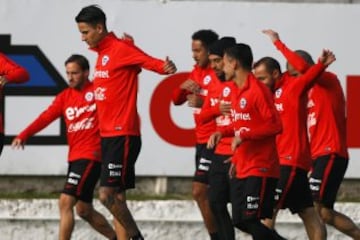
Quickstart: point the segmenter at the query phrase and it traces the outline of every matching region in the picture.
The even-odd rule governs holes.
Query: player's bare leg
[[[127,206],[126,200],[126,196],[125,192],[118,193],[115,188],[107,187],[100,187],[100,200],[104,205],[112,214],[126,230],[130,239],[143,239],[139,230]]]
[[[350,236],[351,237],[356,240],[360,240],[360,230],[358,226],[347,216],[343,214],[332,209],[327,208],[321,204],[319,204],[315,203],[316,209],[317,209],[320,216],[325,223],[330,225],[346,235]]]
[[[316,211],[314,207],[310,207],[303,210],[298,213],[299,217],[301,218],[303,222],[308,236],[310,240],[325,240],[326,238],[326,230],[325,225]]]
[[[76,210],[79,217],[80,217],[90,224],[95,230],[111,240],[116,239],[116,234],[115,232],[109,223],[105,218],[104,216],[94,209],[92,204],[81,201],[76,202]]]
[[[211,210],[208,198],[208,188],[207,184],[202,183],[198,182],[193,182],[192,189],[192,193],[193,197],[197,204],[199,208],[204,221],[205,226],[207,229],[210,235],[216,233],[217,229],[214,217],[211,211]]]
[[[71,235],[74,228],[74,216],[73,207],[74,207],[76,203],[76,199],[73,197],[69,195],[65,194],[61,194],[59,200],[60,219],[59,230],[59,240],[69,240],[71,239]]]
[[[116,218],[113,219],[113,224],[115,228],[115,231],[117,236],[117,240],[127,240],[129,238],[127,234],[126,229],[119,223],[120,222],[116,220]]]

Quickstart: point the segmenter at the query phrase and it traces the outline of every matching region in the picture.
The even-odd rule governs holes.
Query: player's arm
[[[21,66],[17,64],[8,58],[3,54],[0,54],[0,83],[3,87],[6,83],[21,83],[25,82],[29,80],[29,74],[27,70]]]
[[[177,70],[176,66],[172,60],[168,57],[165,58],[165,60],[158,59],[151,56],[142,51],[142,50],[134,45],[129,44],[125,44],[123,49],[125,54],[122,60],[124,63],[122,64],[129,65],[138,65],[142,68],[161,74],[172,74],[176,72]]]
[[[310,66],[304,59],[295,52],[290,49],[281,41],[278,33],[273,30],[269,29],[267,29],[262,31],[264,34],[268,36],[275,46],[283,55],[286,59],[295,69],[301,73],[303,73],[307,71]]]
[[[335,55],[329,50],[323,50],[322,53],[319,58],[318,63],[311,66],[306,72],[295,79],[293,79],[293,88],[290,90],[294,92],[297,91],[301,93],[308,91],[314,84],[320,82],[320,83],[326,81],[326,78],[320,76],[324,75],[323,74],[325,69],[336,60]]]
[[[236,136],[240,138],[241,141],[262,139],[266,138],[270,136],[274,136],[282,131],[282,125],[280,117],[275,107],[272,96],[269,90],[265,86],[261,89],[263,91],[256,94],[256,102],[255,100],[256,107],[260,114],[263,120],[263,124],[259,124],[257,127],[250,129],[237,129],[237,132]]]
[[[29,125],[16,137],[13,140],[11,145],[13,149],[25,148],[24,147],[24,145],[28,138],[29,138],[39,132],[46,127],[51,123],[62,115],[62,102],[61,97],[57,96],[51,105],[43,112]]]

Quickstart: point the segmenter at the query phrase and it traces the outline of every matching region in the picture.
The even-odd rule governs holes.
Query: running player
[[[215,152],[211,159],[211,163],[209,173],[209,186],[208,191],[210,206],[215,218],[218,230],[218,235],[221,240],[234,240],[235,236],[231,218],[227,208],[227,204],[230,200],[230,183],[228,174],[230,165],[229,159],[232,154],[231,145],[232,137],[223,137],[216,146],[212,145],[217,134],[213,133],[208,140],[208,148],[215,148]],[[234,37],[223,37],[209,46],[209,57],[210,65],[219,81],[213,81],[209,89],[208,94],[205,99],[199,118],[200,124],[205,124],[215,119],[218,131],[231,124],[230,110],[231,108],[231,92],[233,81],[225,81],[223,69],[223,57],[225,49],[232,47],[237,43]]]
[[[345,234],[355,239],[360,239],[360,229],[350,218],[341,213],[334,210],[334,205],[337,193],[346,171],[348,164],[348,153],[346,139],[346,130],[345,97],[339,80],[335,74],[325,71],[319,78],[313,88],[309,90],[308,113],[308,130],[310,142],[311,156],[313,160],[313,164],[309,182],[316,208],[324,222],[334,227]],[[301,50],[293,52],[288,49],[281,41],[276,32],[269,32],[275,45],[288,58],[288,69],[289,73],[296,76],[304,73],[311,66],[315,64],[312,58],[307,52]]]
[[[143,68],[162,74],[171,74],[176,72],[175,64],[166,57],[165,61],[151,57],[137,47],[131,42],[117,38],[113,32],[108,32],[106,25],[106,15],[97,5],[90,5],[82,9],[75,19],[83,40],[89,45],[90,49],[98,54],[94,75],[95,100],[97,105],[101,138],[102,160],[103,165],[100,184],[100,199],[117,221],[116,228],[123,227],[127,237],[133,240],[144,239],[127,206],[126,199],[126,190],[135,187],[135,163],[141,148],[140,125],[137,109],[138,75]]]
[[[293,77],[287,72],[281,73],[280,65],[275,59],[268,57],[259,60],[254,66],[254,71],[259,80],[268,80],[268,85],[273,88],[276,107],[280,114],[283,126],[283,132],[277,138],[277,148],[280,160],[281,169],[280,178],[276,191],[277,193],[277,204],[273,219],[266,222],[269,227],[273,228],[278,209],[289,208],[292,213],[297,213],[304,223],[309,239],[326,239],[326,231],[317,214],[313,206],[310,189],[308,183],[307,174],[311,166],[310,151],[306,128],[306,112],[307,92],[314,84],[317,78],[324,70],[329,65],[336,59],[330,51],[324,51],[322,55],[319,59],[319,63],[315,65],[302,76],[298,78]],[[265,30],[266,35],[270,30]]]
[[[225,50],[224,59],[224,69],[226,80],[234,80],[235,86],[232,90],[232,97],[231,101],[232,105],[231,111],[233,124],[219,132],[214,145],[221,138],[226,136],[230,137],[235,135],[231,144],[234,154],[231,160],[230,174],[234,178],[231,184],[231,197],[233,222],[236,227],[252,235],[253,239],[257,240],[270,239],[277,239],[273,232],[261,223],[260,219],[272,217],[274,202],[274,194],[277,181],[279,174],[279,165],[275,142],[276,135],[281,132],[282,128],[280,118],[275,108],[271,94],[268,88],[257,80],[251,72],[253,60],[251,48],[245,44],[237,44],[236,46]]]
[[[194,108],[194,114],[196,141],[195,166],[195,171],[192,188],[192,193],[193,197],[197,203],[203,218],[206,227],[212,240],[218,239],[217,234],[217,230],[214,218],[209,205],[208,196],[208,174],[211,162],[210,156],[212,155],[214,149],[207,149],[206,145],[209,137],[216,130],[215,119],[204,124],[199,122],[199,117],[204,99],[208,93],[209,86],[218,80],[209,64],[208,51],[210,45],[218,39],[218,35],[213,30],[199,30],[192,35],[192,49],[193,57],[196,63],[189,77],[189,79],[182,83],[178,88],[174,90],[173,99],[173,103],[176,105],[181,105],[188,101],[188,105]]]
[[[5,54],[0,53],[0,102],[1,100],[0,104],[2,107],[2,102],[4,97],[2,93],[5,84],[10,83],[23,83],[29,80],[29,74],[26,69],[17,64],[4,55]],[[2,152],[4,144],[4,129],[3,120],[4,118],[3,113],[3,109],[1,108],[0,111],[0,157]]]
[[[74,226],[74,217],[73,208],[75,207],[78,215],[92,226],[97,231],[105,236],[109,239],[116,239],[116,235],[114,231],[103,215],[102,215],[94,209],[92,204],[94,189],[99,178],[101,169],[100,140],[93,85],[88,79],[89,73],[89,64],[87,59],[80,55],[72,55],[65,61],[66,72],[69,83],[69,87],[58,94],[50,106],[12,141],[12,148],[23,148],[26,140],[47,126],[52,122],[60,117],[64,118],[66,124],[68,145],[69,145],[67,179],[59,199],[60,216],[59,237],[60,240],[70,240]]]

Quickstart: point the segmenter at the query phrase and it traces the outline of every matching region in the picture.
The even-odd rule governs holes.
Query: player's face
[[[223,58],[221,56],[213,54],[210,54],[208,57],[210,64],[211,67],[219,78],[223,78],[222,77],[224,74],[223,68],[224,68]]]
[[[81,34],[81,39],[87,43],[90,48],[93,48],[97,46],[103,35],[102,36],[103,30],[104,30],[102,25],[98,24],[94,26],[90,24],[82,22],[80,22],[76,25],[78,25],[78,28]]]
[[[202,67],[206,67],[208,63],[208,51],[206,47],[204,46],[200,40],[193,40],[192,43],[192,50],[193,58],[198,66]]]
[[[274,75],[268,71],[265,65],[266,64],[261,64],[254,69],[254,74],[256,78],[262,82],[271,89],[273,88],[275,82]]]
[[[66,74],[68,79],[69,85],[70,88],[81,89],[85,82],[88,78],[89,74],[89,71],[85,70],[85,71],[81,69],[81,67],[75,62],[70,62],[65,65],[66,70]]]
[[[225,75],[225,79],[228,81],[234,79],[235,75],[235,71],[236,63],[235,59],[229,57],[226,53],[223,58],[223,61],[224,65],[223,70]]]

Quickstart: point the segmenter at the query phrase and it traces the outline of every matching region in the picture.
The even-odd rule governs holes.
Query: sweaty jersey
[[[269,177],[279,178],[279,161],[276,149],[275,136],[282,131],[282,127],[280,118],[275,108],[273,99],[270,90],[251,73],[250,72],[245,84],[242,88],[236,86],[233,88],[232,101],[232,125],[233,131],[232,135],[239,136],[243,142],[237,148],[232,158],[232,162],[236,167],[236,178],[245,178],[250,176]],[[223,136],[229,136],[230,127],[222,131]]]
[[[4,54],[0,53],[0,76],[4,76],[8,81],[8,83],[23,83],[29,80],[29,75],[27,71],[22,67],[17,64],[5,56]],[[0,133],[4,133],[3,120],[3,111],[2,107],[1,107],[0,112]],[[0,97],[1,101],[3,101],[2,90],[3,90],[1,85],[0,88]],[[2,102],[0,105],[2,106]]]
[[[215,84],[216,85],[219,81],[214,72],[213,69],[208,66],[205,68],[195,65],[191,73],[190,74],[189,78],[199,84],[200,88],[201,88],[199,94],[204,100],[208,94],[210,87]],[[196,143],[202,144],[207,142],[211,134],[215,132],[216,129],[215,120],[203,123],[199,120],[199,115],[203,108],[194,108],[194,113],[193,113],[195,124]],[[187,100],[186,96],[191,93],[185,90],[179,88],[175,90],[173,96],[173,101],[175,105],[183,104]]]
[[[156,59],[148,55],[128,41],[119,39],[111,32],[105,38],[101,40],[97,47],[92,49],[98,53],[94,76],[95,97],[96,101],[99,119],[100,135],[104,137],[131,135],[140,136],[140,121],[137,109],[138,75],[142,68],[144,68],[161,74],[165,74],[163,67],[165,62],[159,59]]]
[[[101,154],[100,147],[100,138],[98,126],[98,121],[94,96],[94,91],[93,84],[88,81],[82,90],[78,90],[71,88],[67,88],[57,95],[51,105],[45,111],[40,114],[38,118],[31,123],[26,129],[21,132],[18,136],[22,141],[26,141],[30,137],[40,131],[61,116],[65,120],[67,135],[67,139],[69,147],[68,158],[69,162],[80,159],[86,159],[100,161]]]
[[[280,114],[283,126],[283,132],[277,138],[277,147],[281,165],[285,165],[294,166],[309,171],[312,165],[309,142],[307,134],[307,104],[308,100],[307,93],[310,88],[315,84],[318,76],[324,71],[325,67],[322,63],[317,63],[310,68],[302,75],[298,77],[291,77],[288,72],[283,73],[280,81],[276,83],[274,96],[276,108]]]
[[[220,111],[219,107],[221,103],[231,104],[232,90],[234,89],[235,85],[233,81],[223,82],[218,81],[218,84],[212,85],[209,89],[208,95],[205,99],[203,107],[201,112],[199,116],[200,123],[206,123],[215,120],[216,124],[216,131],[222,131],[222,129],[225,129],[232,124],[231,115],[223,115]],[[231,144],[233,137],[222,137],[219,142],[216,146],[215,151],[216,154],[225,155],[232,155],[233,153],[231,149]]]
[[[345,158],[348,158],[347,144],[346,139],[346,116],[345,112],[346,106],[344,94],[339,80],[336,75],[330,72],[323,72],[317,80],[315,84],[308,94],[309,100],[307,105],[308,109],[308,129],[311,152],[311,157],[315,159],[320,156],[326,155],[334,153]],[[290,50],[280,41],[276,41],[275,44],[278,49],[285,55],[289,62],[294,68],[303,73],[310,67],[303,58]]]

